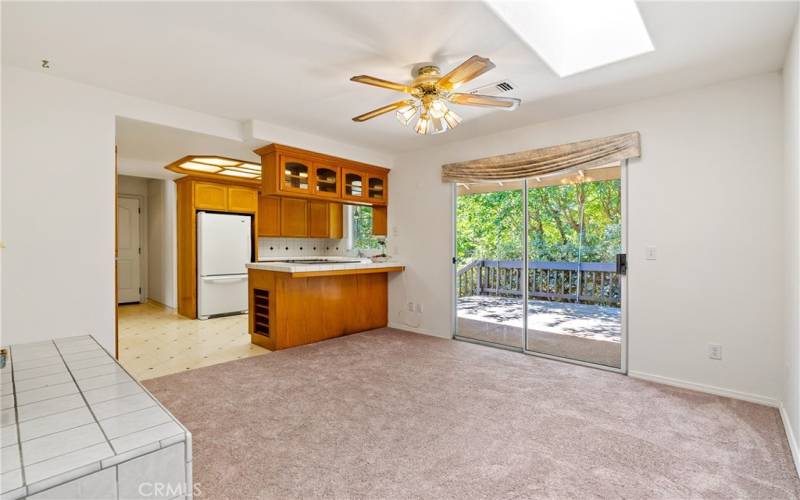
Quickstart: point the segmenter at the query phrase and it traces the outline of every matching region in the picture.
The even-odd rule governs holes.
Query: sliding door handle
[[[616,255],[616,273],[619,275],[627,275],[627,255],[624,253],[620,253]]]

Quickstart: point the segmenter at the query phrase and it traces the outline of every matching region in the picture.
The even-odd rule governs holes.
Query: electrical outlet
[[[409,301],[407,305],[407,308],[409,312],[414,312],[414,303],[410,301]]]
[[[420,314],[423,313],[423,305],[419,303],[417,303],[416,306],[416,312]]]
[[[708,358],[715,360],[722,360],[722,346],[718,344],[708,344]]]

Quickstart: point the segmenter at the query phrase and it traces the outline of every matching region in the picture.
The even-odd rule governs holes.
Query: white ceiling
[[[44,3],[2,2],[2,56],[5,63],[236,120],[257,119],[386,152],[402,152],[456,139],[462,139],[689,87],[780,69],[797,12],[796,2],[645,2],[638,5],[655,47],[654,52],[566,78],[559,78],[482,3],[473,2],[320,2],[226,3],[222,2]],[[388,115],[358,125],[349,118],[396,100],[399,94],[350,82],[350,75],[367,74],[398,81],[409,81],[411,67],[420,62],[434,61],[445,71],[475,53],[492,59],[498,67],[468,85],[467,89],[507,78],[519,88],[513,95],[524,100],[519,110],[509,113],[458,107],[466,121],[456,130],[437,136],[420,137]],[[50,70],[40,69],[41,58],[51,60]]]

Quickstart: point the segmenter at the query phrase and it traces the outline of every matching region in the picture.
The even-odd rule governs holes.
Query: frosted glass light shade
[[[399,109],[396,113],[397,118],[400,123],[407,126],[411,119],[415,116],[417,112],[417,107],[410,105],[404,107]]]

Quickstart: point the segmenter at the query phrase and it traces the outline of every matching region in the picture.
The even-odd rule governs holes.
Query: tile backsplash
[[[311,256],[345,256],[354,253],[347,250],[347,240],[300,238],[262,238],[258,238],[259,250],[259,258],[276,257]]]

